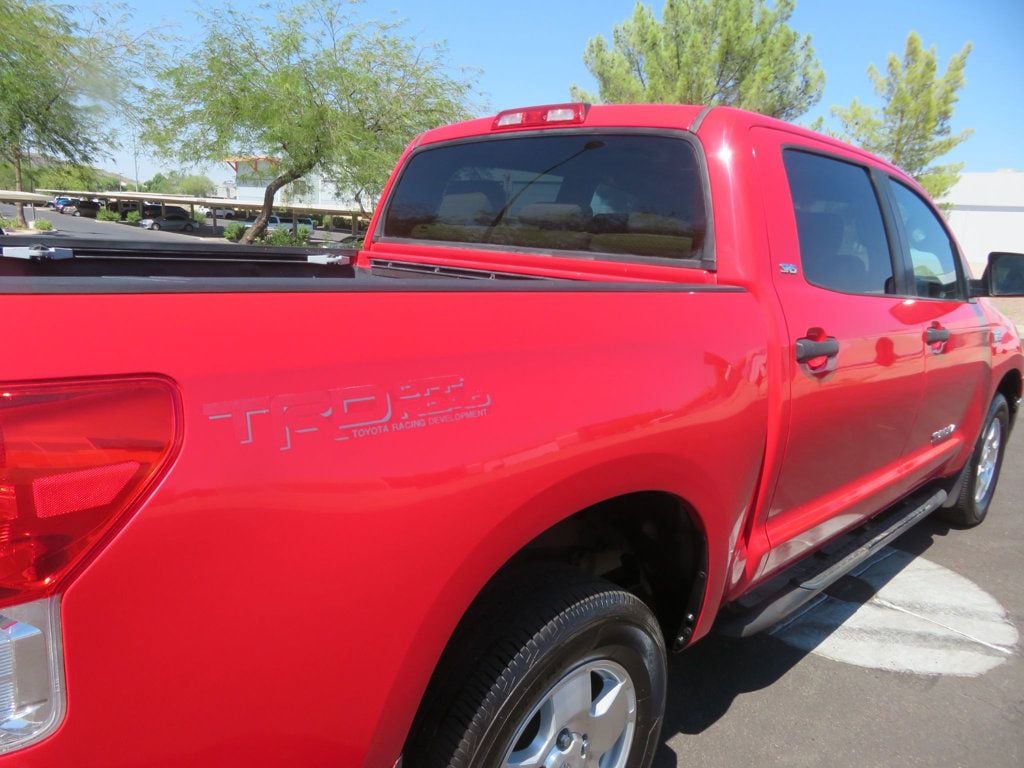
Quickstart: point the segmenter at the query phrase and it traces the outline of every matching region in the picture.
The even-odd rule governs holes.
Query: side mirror
[[[1001,252],[993,252],[989,254],[987,266],[981,280],[971,280],[971,296],[1024,296],[1024,254]]]

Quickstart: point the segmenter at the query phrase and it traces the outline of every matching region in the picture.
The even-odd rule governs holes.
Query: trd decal
[[[393,387],[370,384],[299,393],[290,393],[205,404],[201,410],[210,422],[224,422],[232,427],[234,439],[242,446],[273,441],[280,451],[292,450],[297,441],[320,438],[339,442],[397,432],[414,430],[488,416],[491,399],[488,394],[467,390],[463,376],[450,375],[409,381]]]

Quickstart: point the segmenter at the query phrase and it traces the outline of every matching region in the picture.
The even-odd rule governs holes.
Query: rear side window
[[[798,150],[784,150],[784,161],[794,206],[804,275],[808,282],[827,289],[848,293],[881,294],[895,292],[892,260],[879,203],[867,169],[855,164]]]
[[[587,133],[484,140],[427,149],[415,154],[406,166],[391,197],[384,220],[383,234],[388,237],[545,250],[577,251],[698,260],[704,256],[707,225],[701,171],[694,148],[682,138],[634,135],[599,135]]]
[[[890,184],[902,223],[913,270],[916,295],[927,298],[952,299],[963,299],[957,267],[958,256],[950,236],[933,211],[916,193],[901,183],[894,181]]]

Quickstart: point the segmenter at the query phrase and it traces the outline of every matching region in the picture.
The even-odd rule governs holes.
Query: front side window
[[[476,141],[424,149],[413,156],[405,168],[388,203],[382,232],[386,237],[549,250],[575,251],[700,260],[704,255],[707,226],[701,169],[694,149],[685,139],[640,135],[600,135],[589,133],[534,136]]]
[[[799,240],[800,253],[805,279],[814,285],[839,292],[867,294],[894,293],[892,260],[879,203],[867,169],[859,165],[799,150],[784,150],[784,163],[793,201]]]
[[[950,236],[932,209],[913,191],[899,182],[893,180],[890,184],[904,230],[905,243],[911,260],[916,295],[924,298],[951,299],[963,299],[957,268],[958,256]]]

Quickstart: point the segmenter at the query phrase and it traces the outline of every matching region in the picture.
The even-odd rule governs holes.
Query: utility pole
[[[138,159],[138,150],[136,138],[135,126],[133,125],[131,130],[132,146],[134,161],[134,168],[135,190],[136,194],[140,191],[139,184]]]

